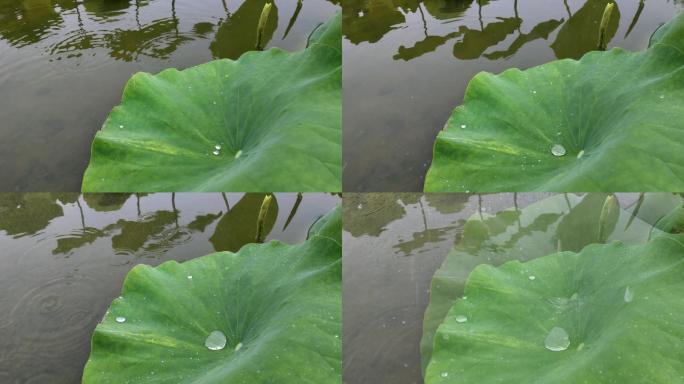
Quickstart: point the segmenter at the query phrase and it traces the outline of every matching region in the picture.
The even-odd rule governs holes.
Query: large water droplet
[[[467,317],[463,315],[459,315],[455,317],[456,322],[460,323],[464,323],[467,322]]]
[[[205,342],[205,346],[210,350],[222,350],[225,346],[227,342],[226,337],[222,331],[215,330],[210,333]]]
[[[545,346],[548,350],[553,351],[564,351],[569,347],[570,343],[569,337],[567,333],[563,328],[559,327],[554,327],[547,336],[545,340]]]
[[[563,156],[566,154],[566,150],[563,146],[559,144],[554,144],[551,149],[551,153],[555,156],[560,157],[558,156]]]
[[[126,318],[121,316],[119,316],[115,318],[115,321],[118,323],[124,323],[126,320]]]
[[[624,294],[624,300],[627,304],[628,303],[632,302],[634,298],[634,294],[630,287],[626,287]]]

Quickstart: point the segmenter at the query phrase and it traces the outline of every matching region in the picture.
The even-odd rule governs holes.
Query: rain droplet
[[[569,347],[570,343],[569,337],[567,333],[563,328],[559,327],[554,327],[547,336],[545,340],[545,346],[547,350],[554,351],[564,351]]]
[[[537,277],[533,275],[529,275],[531,276],[528,276],[529,280],[535,280],[536,278]]]
[[[237,159],[241,156],[242,152],[242,150],[237,150],[239,151],[235,154],[234,158]]]
[[[467,317],[463,315],[459,315],[455,317],[456,322],[460,323],[464,323],[467,322]]]
[[[566,150],[563,146],[559,144],[552,145],[551,152],[553,155],[558,157],[563,156],[566,154]]]
[[[237,352],[238,351],[242,348],[243,344],[241,342],[237,344],[234,350]]]
[[[212,152],[213,154],[213,155],[217,156],[221,153],[217,150],[216,150]]]
[[[221,150],[222,146],[221,148],[221,145],[218,144],[213,147],[217,150]]]
[[[221,331],[215,330],[210,333],[205,342],[205,346],[210,350],[221,350],[225,347],[227,340],[225,335]]]
[[[448,377],[448,372],[442,372],[441,375],[441,377],[445,378]]]
[[[188,275],[187,278],[187,279],[191,279],[189,280],[193,279],[193,276],[192,275]]]
[[[664,99],[666,97],[664,95],[660,95],[659,97],[660,99]]]
[[[358,13],[358,17],[360,18],[364,17],[364,13],[363,11],[359,11]]]
[[[532,90],[532,93],[535,94],[538,92],[536,90]]]
[[[126,318],[121,316],[117,317],[116,317],[115,321],[118,323],[124,323],[126,320]]]
[[[467,126],[465,124],[461,124],[460,127],[461,129],[465,129]]]
[[[584,154],[584,150],[581,150],[577,155],[577,159],[580,159]]]
[[[624,301],[627,303],[629,303],[633,301],[634,297],[634,292],[629,288],[631,287],[626,287],[624,294]]]
[[[122,129],[125,127],[123,125],[119,125],[119,128]]]

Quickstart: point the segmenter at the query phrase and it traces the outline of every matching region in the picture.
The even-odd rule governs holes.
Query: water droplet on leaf
[[[237,352],[238,351],[242,348],[243,344],[241,342],[237,344],[234,350]]]
[[[559,144],[554,144],[551,149],[551,153],[555,156],[559,157],[564,155],[566,154],[566,150],[563,146]]]
[[[239,151],[235,154],[234,158],[237,159],[241,156],[242,152],[242,150],[237,150]]]
[[[459,323],[463,323],[467,322],[467,317],[463,315],[459,315],[454,319]]]
[[[624,300],[627,304],[628,303],[632,302],[634,298],[634,294],[630,287],[626,287],[624,294]]]
[[[225,346],[227,342],[226,336],[221,331],[215,330],[210,333],[205,342],[205,346],[210,350],[222,350]]]
[[[126,318],[121,316],[117,317],[116,317],[115,321],[118,323],[124,323],[126,320]]]
[[[559,327],[554,327],[547,336],[545,340],[545,346],[547,350],[554,351],[563,351],[567,349],[570,344],[569,337],[567,333],[563,328]]]

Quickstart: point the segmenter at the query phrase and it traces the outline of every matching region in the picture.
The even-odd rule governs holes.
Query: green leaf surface
[[[513,208],[501,211],[496,214],[473,215],[464,225],[462,238],[448,255],[442,265],[436,272],[431,283],[429,304],[424,316],[421,352],[424,370],[431,357],[435,332],[456,299],[462,297],[466,280],[471,272],[480,264],[500,265],[511,260],[531,260],[559,251],[579,251],[587,245],[603,240],[608,242],[618,240],[633,244],[645,243],[650,235],[662,233],[638,218],[632,218],[631,213],[624,210],[617,210],[601,220],[607,194],[587,194],[583,198],[573,194],[549,196],[522,209]],[[600,236],[600,227],[605,233]]]
[[[261,52],[247,52],[237,60],[217,60],[181,71],[169,69],[155,75],[140,73],[133,76],[126,86],[121,104],[114,108],[93,141],[91,159],[84,176],[82,190],[89,192],[224,191],[248,192],[293,191],[339,191],[341,187],[341,31],[339,14],[312,33],[308,48],[292,54],[276,48]]]
[[[665,234],[639,246],[628,246],[620,242],[589,245],[579,253],[565,252],[557,253],[524,263],[512,261],[498,267],[483,265],[476,268],[468,279],[465,289],[467,297],[456,302],[439,328],[435,340],[434,353],[426,372],[425,384],[448,383],[534,383],[539,384],[630,383],[670,384],[684,382],[684,304],[681,293],[684,288],[684,237]]]
[[[473,77],[467,89],[463,105],[456,108],[435,143],[433,161],[426,177],[425,190],[431,192],[466,191],[486,192],[513,191],[605,192],[610,191],[674,191],[684,189],[684,109],[680,107],[684,101],[684,11],[658,32],[647,50],[635,53],[616,48],[606,52],[590,52],[577,61],[568,59],[555,61],[525,70],[511,69],[497,75],[483,72]],[[557,156],[552,153],[554,146],[562,146],[564,154]]]
[[[121,297],[115,300],[93,334],[91,356],[85,368],[83,384],[133,383],[254,384],[279,383],[336,384],[341,382],[340,334],[341,330],[341,223],[339,206],[318,222],[307,241],[298,245],[289,245],[276,241],[245,246],[238,253],[222,252],[212,254],[180,264],[174,261],[167,262],[155,268],[143,265],[136,266],[126,278]],[[212,351],[204,345],[212,331],[221,331],[226,337],[225,348]]]

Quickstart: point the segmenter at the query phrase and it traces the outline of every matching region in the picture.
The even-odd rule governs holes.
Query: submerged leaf
[[[557,253],[524,263],[512,261],[498,267],[483,265],[476,268],[468,279],[465,289],[467,300],[457,300],[436,334],[433,355],[426,372],[426,383],[545,383],[564,384],[587,383],[647,383],[660,384],[681,383],[684,370],[684,301],[680,298],[684,285],[684,239],[680,236],[662,235],[644,245],[627,246],[620,242],[589,245],[579,253],[564,252]],[[459,322],[459,316],[467,316],[468,323]]]
[[[86,366],[83,379],[83,384],[160,383],[310,383],[335,384],[341,381],[340,335],[341,329],[341,229],[340,211],[338,207],[316,223],[308,241],[298,245],[287,245],[277,241],[245,246],[238,253],[222,252],[212,254],[180,264],[172,260],[155,268],[142,265],[135,267],[127,276],[121,297],[115,300],[94,333],[92,341],[92,354]]]
[[[252,192],[289,191],[339,191],[341,186],[341,44],[340,14],[316,30],[305,50],[291,54],[276,48],[261,52],[248,52],[236,60],[217,60],[181,71],[170,69],[155,75],[140,73],[133,76],[125,88],[121,105],[114,108],[93,142],[91,160],[83,180],[83,190],[88,192],[173,191],[248,191]]]
[[[610,51],[588,53],[580,60],[559,60],[526,70],[510,69],[498,75],[480,73],[472,79],[467,89],[463,105],[457,108],[436,140],[432,165],[426,177],[425,190],[430,192],[469,191],[493,192],[502,191],[670,191],[684,189],[684,111],[681,107],[684,97],[684,11],[656,34],[649,48],[643,52],[633,53],[616,48]]]

